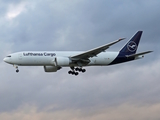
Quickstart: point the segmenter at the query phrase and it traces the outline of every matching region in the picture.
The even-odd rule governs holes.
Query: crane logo
[[[137,45],[134,41],[130,41],[127,46],[127,47],[130,52],[133,52],[137,50]]]

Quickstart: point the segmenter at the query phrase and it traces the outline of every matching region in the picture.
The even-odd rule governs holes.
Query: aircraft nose
[[[2,60],[7,63],[9,62],[8,59],[8,58],[7,59],[6,57]]]
[[[6,58],[4,58],[3,61],[6,62]]]

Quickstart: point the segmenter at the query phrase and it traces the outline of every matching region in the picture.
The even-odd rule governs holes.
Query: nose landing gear
[[[18,65],[13,65],[16,69],[16,73],[18,73],[19,72]]]
[[[17,68],[16,72],[18,73],[19,71]]]

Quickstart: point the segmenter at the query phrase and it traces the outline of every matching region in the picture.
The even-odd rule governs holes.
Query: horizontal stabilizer
[[[131,57],[137,57],[141,55],[147,54],[152,52],[154,51],[145,51],[147,52],[143,52],[135,54],[130,55],[126,55],[126,57],[130,58]]]

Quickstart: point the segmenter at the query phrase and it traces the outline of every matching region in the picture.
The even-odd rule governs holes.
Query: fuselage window
[[[12,57],[10,55],[6,57]]]

